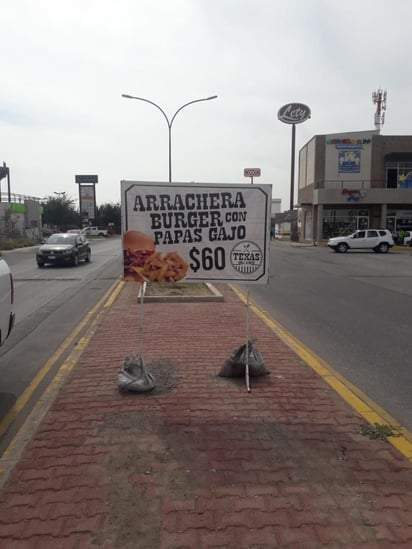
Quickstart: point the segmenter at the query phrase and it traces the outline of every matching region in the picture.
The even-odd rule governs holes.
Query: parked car
[[[107,237],[109,232],[105,229],[101,229],[96,226],[90,226],[88,227],[84,227],[82,230],[83,234],[85,234],[91,236],[98,236]]]
[[[0,345],[2,345],[10,334],[13,328],[15,320],[15,313],[13,312],[14,296],[14,286],[13,277],[9,267],[5,260],[0,256]]]
[[[36,259],[38,267],[43,267],[47,264],[70,264],[76,266],[82,260],[89,262],[91,258],[91,251],[89,243],[84,235],[72,233],[57,233],[50,236],[38,249],[36,255]]]
[[[365,230],[356,230],[353,234],[346,236],[334,237],[329,239],[327,245],[336,252],[346,252],[350,249],[370,249],[376,252],[387,253],[390,248],[394,246],[394,241],[391,232],[386,229],[369,229]]]
[[[412,246],[412,231],[405,231],[404,237],[403,240],[403,245],[408,246]]]

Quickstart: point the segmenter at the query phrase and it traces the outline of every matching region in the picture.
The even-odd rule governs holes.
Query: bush
[[[22,238],[15,238],[1,237],[0,235],[0,250],[11,250],[13,249],[34,246],[35,244],[31,239],[20,237]]]

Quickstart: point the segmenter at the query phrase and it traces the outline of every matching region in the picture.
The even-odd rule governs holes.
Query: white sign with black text
[[[272,185],[241,184],[179,183],[121,181],[122,231],[125,280],[160,282],[192,281],[231,282],[262,284],[267,283],[269,274],[270,219]]]

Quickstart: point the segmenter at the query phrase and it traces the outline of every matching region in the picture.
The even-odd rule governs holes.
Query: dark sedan
[[[82,260],[89,263],[91,256],[91,250],[87,240],[82,234],[62,233],[57,233],[50,236],[45,243],[41,245],[37,251],[36,258],[38,267],[44,267],[45,264],[69,264],[75,266]]]

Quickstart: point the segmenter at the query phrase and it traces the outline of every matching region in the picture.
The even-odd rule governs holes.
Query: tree
[[[61,193],[56,193],[57,197],[50,196],[46,198],[44,202],[42,202],[43,209],[42,220],[43,224],[48,225],[57,226],[61,230],[65,231],[72,227],[80,227],[80,215],[75,206],[75,201],[63,192]]]
[[[109,224],[113,223],[116,233],[121,233],[121,211],[119,203],[115,204],[107,203],[101,205],[97,207],[97,225],[102,228],[108,228]]]

